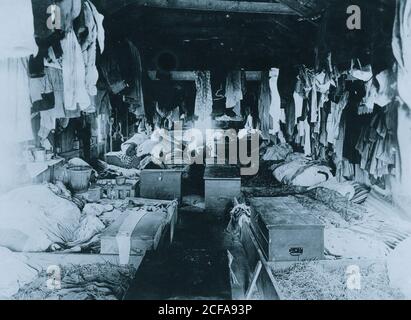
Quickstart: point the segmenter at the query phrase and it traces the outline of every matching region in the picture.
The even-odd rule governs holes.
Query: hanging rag
[[[66,114],[64,110],[64,96],[63,89],[64,91],[63,81],[62,70],[50,67],[45,67],[45,80],[44,86],[46,91],[52,92],[54,97],[54,104],[52,109],[45,111],[40,111],[40,128],[38,133],[39,137],[44,139],[49,135],[50,131],[55,129],[57,119],[65,118]]]
[[[411,92],[410,88],[411,78],[411,43],[410,39],[411,35],[411,0],[397,0],[396,7],[396,12],[393,33],[393,38],[392,42],[393,52],[396,59],[398,68],[397,83],[399,95],[409,108],[411,108]]]
[[[282,120],[284,121],[285,115],[284,110],[281,109],[281,100],[278,89],[278,85],[279,69],[272,68],[269,73],[270,78],[269,83],[271,97],[270,102],[269,113],[272,124],[270,127],[269,133],[274,135],[280,131],[280,121]]]
[[[131,70],[134,77],[132,84],[128,90],[126,90],[125,95],[126,102],[129,102],[131,106],[131,109],[136,116],[140,117],[145,115],[144,104],[143,90],[142,81],[142,69],[141,58],[140,53],[138,49],[131,41],[127,40],[128,45],[130,50],[131,58]]]
[[[349,97],[349,93],[350,92],[346,91],[338,103],[331,102],[331,111],[328,116],[326,128],[327,134],[327,143],[335,144],[340,134],[340,124],[343,111],[346,107],[348,103]]]
[[[210,71],[197,71],[195,81],[196,89],[196,93],[194,113],[198,118],[199,123],[207,123],[208,120],[211,120],[211,116],[213,103],[213,98],[212,96]]]
[[[83,12],[85,32],[86,36],[84,40],[81,44],[81,50],[82,50],[85,68],[85,77],[87,93],[91,96],[95,96],[97,93],[97,89],[96,85],[99,76],[96,65],[97,43],[99,46],[101,54],[104,49],[104,32],[103,23],[104,17],[100,14],[92,3],[88,1],[84,1],[83,6]]]
[[[85,110],[90,106],[91,102],[86,87],[86,81],[85,76],[86,74],[82,51],[73,29],[66,34],[65,38],[60,42],[63,50],[62,68],[63,72],[64,94],[64,106],[66,110],[73,111],[77,109],[77,105],[81,110]]]
[[[228,73],[226,80],[226,87],[225,91],[226,103],[226,109],[230,109],[234,108],[234,111],[237,116],[240,116],[241,110],[240,108],[241,104],[242,99],[243,101],[242,80],[241,71],[232,71]]]
[[[366,82],[370,81],[373,76],[372,67],[371,65],[362,66],[360,61],[358,58],[355,63],[353,59],[351,62],[351,70],[350,68],[349,75],[351,80],[360,80],[364,82]]]
[[[263,71],[261,78],[260,93],[258,103],[258,111],[260,123],[260,128],[262,135],[264,139],[269,139],[270,123],[270,113],[269,115],[271,103],[270,81],[269,72],[267,71]]]
[[[374,109],[374,105],[376,100],[377,94],[377,89],[374,83],[374,79],[372,77],[372,79],[365,83],[365,95],[360,104],[358,108],[358,114],[360,115],[373,113]]]
[[[297,77],[297,82],[293,95],[294,102],[295,108],[295,124],[299,123],[298,122],[298,117],[299,119],[302,115],[303,104],[304,98],[304,92],[302,83],[299,77]]]
[[[378,84],[379,90],[378,88],[377,93],[375,99],[375,104],[379,105],[379,106],[383,107],[387,106],[391,102],[392,102],[395,97],[396,93],[396,81],[394,73],[392,69],[388,69],[379,73],[376,77]]]
[[[304,155],[306,156],[310,156],[312,152],[311,145],[311,128],[309,123],[306,118],[306,120],[303,122],[304,128]]]
[[[10,58],[6,59],[0,59],[0,106],[1,110],[0,125],[0,141],[8,143],[27,141],[33,139],[31,120],[31,114],[30,83],[28,75],[28,58]]]

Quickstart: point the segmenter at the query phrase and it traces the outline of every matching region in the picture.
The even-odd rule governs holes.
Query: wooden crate
[[[205,185],[205,207],[207,212],[221,216],[229,209],[234,198],[240,195],[241,189],[241,181],[238,167],[234,166],[225,166],[214,165],[206,167],[204,175]]]
[[[268,261],[288,261],[311,260],[319,260],[324,259],[324,225],[292,197],[270,197],[266,198],[249,198],[252,213],[251,218],[252,229],[263,253]]]
[[[169,226],[170,230],[171,242],[174,232],[174,228],[177,221],[177,205],[170,205],[166,213],[159,211],[148,212],[138,221],[131,233],[130,238],[130,255],[138,255],[143,253],[148,250],[156,250],[166,227]],[[119,252],[117,238],[123,225],[130,220],[130,215],[136,214],[136,210],[127,210],[116,219],[114,223],[109,226],[101,235],[101,245],[100,254],[118,254]],[[145,205],[166,204],[171,204],[171,201],[136,198],[130,198],[129,200],[133,202],[136,207]]]
[[[146,198],[168,200],[172,200],[177,199],[181,204],[182,190],[182,174],[185,169],[146,169],[141,171],[140,178],[140,197]]]

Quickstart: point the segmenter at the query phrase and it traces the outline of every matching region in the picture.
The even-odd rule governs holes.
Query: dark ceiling
[[[314,65],[316,54],[314,48],[319,47],[318,57],[331,50],[336,61],[345,62],[354,57],[373,60],[375,55],[384,56],[384,60],[389,59],[392,23],[395,7],[395,0],[280,0],[276,1],[262,0],[245,1],[213,0],[93,0],[106,17],[105,25],[108,38],[112,41],[118,38],[128,37],[139,47],[149,68],[155,68],[159,61],[168,61],[174,69],[187,70],[215,67],[243,67],[249,69],[260,69],[270,66],[292,65],[302,63]],[[350,3],[358,4],[362,10],[362,30],[351,31],[346,28],[347,15],[346,10]]]

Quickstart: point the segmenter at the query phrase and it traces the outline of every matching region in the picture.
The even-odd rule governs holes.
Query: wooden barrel
[[[67,169],[69,181],[69,185],[73,192],[79,192],[86,191],[88,188],[92,170],[90,167],[84,166],[72,166]]]

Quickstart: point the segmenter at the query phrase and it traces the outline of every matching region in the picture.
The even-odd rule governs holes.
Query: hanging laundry
[[[7,143],[22,142],[33,139],[33,135],[31,125],[31,109],[30,90],[29,79],[27,71],[28,65],[28,58],[10,58],[8,59],[0,59],[0,106],[1,110],[0,125],[0,140]]]
[[[82,10],[82,0],[63,0],[59,1],[58,6],[60,10],[61,18],[61,27],[63,31],[68,32],[73,29],[73,24],[75,19],[78,18]]]
[[[241,71],[232,71],[228,73],[226,80],[226,87],[225,91],[226,103],[226,109],[230,109],[234,108],[234,111],[237,116],[241,116],[241,111],[240,106],[242,99],[243,101],[242,80]]]
[[[364,82],[366,82],[370,81],[373,76],[372,67],[371,65],[367,65],[363,67],[359,59],[358,60],[357,58],[355,63],[352,59],[351,65],[351,69],[349,72],[350,80],[360,80]]]
[[[272,68],[269,73],[270,78],[269,82],[271,98],[270,103],[269,113],[272,123],[270,127],[269,133],[273,135],[277,134],[280,130],[280,121],[285,122],[285,115],[284,110],[281,110],[281,100],[278,89],[278,85],[279,69]]]
[[[81,42],[81,50],[82,50],[85,68],[85,78],[87,91],[90,96],[95,96],[97,92],[96,84],[99,76],[96,65],[97,45],[98,44],[100,49],[100,53],[102,53],[104,49],[104,32],[103,23],[104,17],[100,14],[92,3],[88,1],[84,1],[82,8],[82,11],[84,19],[84,34],[86,34],[85,40]]]
[[[372,79],[365,83],[365,95],[360,104],[358,110],[358,114],[360,115],[367,114],[371,114],[374,110],[374,105],[376,101],[377,93],[377,89],[374,82],[374,81],[373,77]]]
[[[0,3],[0,30],[2,30],[0,33],[0,59],[7,58],[19,58],[37,54],[38,50],[34,37],[34,29],[33,14],[31,0],[2,0]]]
[[[45,111],[40,112],[40,129],[38,133],[39,137],[46,138],[49,134],[51,130],[55,129],[56,125],[56,120],[58,119],[68,117],[64,110],[64,88],[63,81],[62,70],[50,67],[46,67],[45,70],[45,82],[44,86],[46,91],[52,92],[54,97],[54,104],[52,109]]]
[[[369,126],[363,127],[357,143],[355,147],[361,156],[360,168],[369,172],[376,179],[384,176],[390,174],[396,163],[397,143],[395,136],[395,128],[390,128],[391,126],[396,127],[396,125],[393,126],[390,115],[391,111],[395,111],[393,107],[390,107],[385,113],[381,112],[375,114]]]
[[[211,116],[213,103],[213,101],[210,78],[210,71],[197,71],[196,74],[195,85],[196,83],[196,93],[194,113],[198,118],[198,123],[207,125],[209,120],[211,120]]]
[[[126,90],[125,95],[126,102],[130,103],[132,112],[137,116],[140,117],[145,115],[144,104],[143,92],[142,79],[142,67],[140,53],[138,49],[131,41],[127,40],[131,55],[131,71],[134,76],[132,84],[128,90]]]
[[[309,123],[307,119],[304,122],[304,155],[306,156],[310,156],[312,152],[311,145],[311,128]]]
[[[397,84],[399,95],[404,102],[411,108],[411,92],[410,88],[411,78],[411,44],[410,40],[411,28],[411,0],[397,0],[396,7],[396,12],[393,33],[393,38],[392,42],[393,52],[397,62],[398,72]]]
[[[303,95],[303,90],[301,80],[298,78],[295,90],[293,94],[294,103],[295,109],[295,124],[299,123],[298,122],[298,118],[301,117],[302,113],[304,96]]]
[[[343,95],[338,103],[331,102],[331,111],[329,115],[328,116],[326,129],[327,133],[327,142],[333,144],[335,144],[336,139],[338,138],[342,113],[346,106],[347,106],[349,97],[349,92],[347,91]]]
[[[48,84],[47,77],[45,76],[41,78],[30,78],[29,82],[30,86],[31,101],[32,103],[31,113],[35,113],[41,111],[45,111],[54,108],[55,101],[54,96],[52,89]]]
[[[384,107],[394,100],[397,88],[397,84],[396,79],[394,73],[392,69],[388,69],[383,71],[376,75],[376,79],[378,83],[378,88],[377,93],[375,99],[375,104],[380,105],[378,106]]]
[[[76,110],[78,105],[81,110],[87,109],[91,103],[86,87],[85,70],[85,66],[81,48],[77,40],[77,38],[73,30],[72,30],[67,33],[65,37],[61,42],[63,53],[62,63],[64,90],[64,106],[66,110]]]
[[[108,47],[101,59],[100,66],[103,75],[108,84],[110,89],[113,94],[118,94],[126,88],[127,88],[127,84],[121,73],[119,60],[117,52],[118,48],[112,47]]]
[[[258,105],[258,112],[260,123],[260,129],[264,138],[265,139],[269,139],[270,123],[270,111],[271,101],[270,82],[269,71],[263,71],[261,77],[260,92],[259,96]]]

